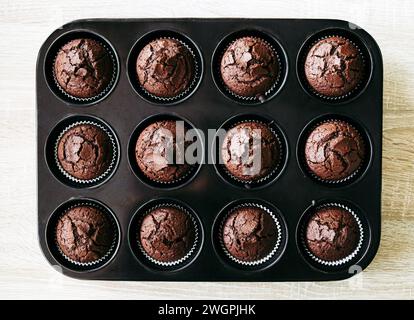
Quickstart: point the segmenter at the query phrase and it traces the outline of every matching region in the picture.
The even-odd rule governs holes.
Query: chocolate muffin
[[[364,140],[356,129],[347,122],[338,120],[330,120],[319,125],[312,131],[306,141],[305,148],[305,157],[307,165],[310,171],[319,178],[326,181],[336,181],[348,178],[358,171],[364,161],[365,155],[365,147]]]
[[[97,178],[107,171],[111,164],[114,150],[110,139],[108,135],[104,130],[93,124],[79,124],[67,130],[60,139],[57,146],[57,158],[61,168],[68,174],[73,177],[82,180],[89,180]]]
[[[165,98],[172,98],[186,91],[190,86],[193,80],[195,72],[195,67],[194,58],[188,48],[179,41],[174,39],[164,38],[160,38],[152,41],[142,49],[138,56],[136,64],[136,71],[140,85],[148,92],[158,97]]]
[[[246,121],[236,125],[227,132],[222,143],[221,152],[223,162],[225,167],[232,176],[243,181],[256,181],[269,175],[279,165],[281,158],[281,153],[279,141],[275,135],[267,125],[263,123],[251,121]]]
[[[56,229],[56,241],[62,253],[71,260],[81,263],[87,263],[96,261],[104,257],[110,250],[113,244],[114,238],[114,231],[110,220],[105,214],[95,207],[86,205],[83,205],[73,208],[66,212],[63,216],[59,218]]]
[[[238,260],[251,262],[261,260],[270,254],[277,244],[278,234],[276,223],[269,213],[260,208],[252,206],[246,207],[237,207],[224,221],[222,235],[222,243],[229,254]]]
[[[331,206],[321,208],[316,211],[310,219],[306,228],[306,245],[309,251],[316,257],[324,261],[338,261],[351,255],[357,247],[360,239],[360,233],[358,223],[351,213],[345,209],[339,207]]]
[[[152,123],[148,126],[140,133],[136,143],[135,152],[136,160],[139,168],[146,177],[153,181],[167,183],[177,181],[187,175],[194,167],[185,162],[185,154],[183,153],[190,142],[184,140],[184,136],[177,141],[176,120],[165,120]],[[184,135],[188,129],[184,128]]]
[[[262,96],[274,85],[280,71],[278,59],[274,50],[262,39],[248,36],[237,39],[230,45],[224,53],[221,60],[220,69],[223,81],[230,91],[237,95],[244,97],[251,97]]]
[[[348,39],[342,37],[335,36],[322,39],[313,45],[306,57],[304,68],[306,78],[311,88],[316,92],[327,97],[338,97],[346,95],[355,89],[361,82],[364,76],[364,64],[362,55],[356,46]]]
[[[180,260],[189,253],[194,244],[196,232],[194,223],[187,213],[177,208],[168,206],[163,206],[153,210],[144,217],[141,224],[139,232],[139,238],[141,246],[148,256],[158,261],[165,262],[172,262]]]
[[[108,51],[102,44],[95,40],[82,38],[73,40],[64,45],[58,52],[54,65],[54,75],[60,87],[67,93],[72,96],[79,98],[90,98],[98,95],[104,91],[108,86],[113,76],[114,68],[112,59]]]

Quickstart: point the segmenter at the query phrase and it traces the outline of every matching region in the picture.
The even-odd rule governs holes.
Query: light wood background
[[[259,299],[402,298],[412,299],[414,295],[414,72],[414,3],[409,0],[395,1],[327,0],[305,1],[261,1],[257,0],[215,1],[166,1],[156,0],[148,1],[126,0],[122,1],[96,0],[83,1],[77,0],[1,0],[0,5],[0,251],[0,298],[89,298],[150,299],[208,298],[227,299],[234,298]],[[324,283],[160,283],[138,282],[99,282],[74,280],[63,276],[51,268],[43,257],[37,242],[35,136],[35,66],[37,53],[43,41],[55,28],[74,19],[95,17],[105,18],[176,17],[203,17],[336,18],[352,21],[369,31],[379,43],[384,58],[384,118],[383,201],[382,205],[383,227],[382,243],[377,257],[365,272],[347,281]]]

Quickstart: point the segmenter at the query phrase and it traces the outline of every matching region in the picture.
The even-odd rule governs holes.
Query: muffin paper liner
[[[218,230],[220,246],[227,258],[236,263],[245,266],[258,266],[270,260],[275,254],[279,248],[282,240],[282,236],[284,237],[287,235],[282,234],[281,224],[279,220],[273,213],[270,209],[263,205],[257,203],[251,202],[240,204],[228,211],[222,219]],[[275,223],[277,231],[277,240],[275,245],[272,251],[267,255],[263,258],[258,260],[252,261],[246,261],[240,260],[235,257],[228,251],[223,242],[223,236],[222,238],[223,230],[224,226],[223,225],[227,219],[233,212],[242,207],[255,207],[263,210],[270,215]]]
[[[282,65],[279,54],[275,48],[267,41],[259,37],[254,36],[250,38],[252,38],[260,40],[268,46],[274,53],[278,63],[278,73],[276,78],[272,86],[265,92],[261,95],[249,96],[242,96],[235,93],[225,84],[221,76],[219,77],[221,86],[226,90],[226,92],[237,99],[242,100],[246,102],[259,102],[261,103],[267,101],[269,97],[273,94],[273,92],[279,83],[282,75]],[[219,69],[217,74],[221,75],[220,68],[221,61],[223,56],[229,47],[236,41],[241,38],[246,37],[244,36],[236,39],[230,42],[221,53],[220,58],[220,64],[216,67]]]
[[[152,40],[151,41],[159,40],[164,39],[168,39],[177,41],[185,47],[191,55],[193,60],[194,66],[194,71],[193,78],[189,85],[187,89],[177,95],[173,97],[160,97],[153,94],[146,90],[140,83],[137,76],[138,84],[142,91],[151,99],[156,100],[160,103],[169,103],[173,102],[178,101],[186,96],[194,89],[198,82],[201,77],[200,67],[197,62],[196,55],[192,49],[183,41],[173,37],[160,37]]]
[[[331,180],[323,179],[316,175],[308,166],[304,152],[306,140],[303,141],[304,145],[300,147],[302,148],[302,158],[303,165],[307,172],[309,176],[310,176],[315,180],[321,183],[331,185],[346,183],[355,178],[359,174],[361,173],[361,169],[365,166],[367,159],[366,153],[359,166],[353,173],[346,177],[341,179],[335,180]],[[311,132],[319,126],[325,123],[330,122],[340,122],[345,123],[357,131],[361,139],[364,146],[365,151],[367,151],[367,144],[364,137],[358,129],[353,126],[350,122],[344,120],[332,118],[327,119],[317,123],[308,130],[307,131],[307,138]]]
[[[320,93],[313,89],[309,83],[302,69],[301,73],[303,78],[303,82],[308,90],[317,97],[327,101],[337,102],[345,100],[354,94],[359,91],[365,82],[367,77],[366,70],[367,65],[365,56],[358,45],[348,37],[338,35],[334,34],[330,34],[319,38],[311,43],[305,48],[307,49],[306,54],[303,54],[301,61],[301,68],[303,69],[305,65],[306,56],[310,49],[317,43],[322,40],[332,37],[336,37],[348,40],[352,44],[357,48],[362,60],[363,68],[363,72],[361,80],[358,83],[352,90],[345,94],[340,96],[327,96]]]
[[[282,164],[283,160],[284,154],[283,146],[279,136],[271,126],[267,123],[262,121],[256,120],[242,120],[233,124],[229,130],[240,124],[248,122],[260,123],[266,125],[270,129],[277,141],[279,146],[279,158],[277,164],[269,174],[263,177],[256,180],[243,180],[232,175],[224,164],[219,164],[223,169],[226,174],[226,176],[235,181],[242,184],[249,185],[256,184],[260,184],[272,178],[279,169]],[[222,146],[220,146],[220,159],[223,160],[221,153]]]
[[[55,231],[55,245],[60,255],[68,262],[73,265],[83,267],[88,269],[92,269],[99,264],[107,262],[111,258],[115,251],[119,237],[116,224],[113,217],[106,209],[102,207],[98,204],[94,202],[86,201],[80,201],[80,202],[71,206],[61,213],[60,214],[55,226],[54,225]],[[68,212],[72,209],[81,206],[86,206],[93,207],[97,209],[104,214],[109,215],[109,219],[112,225],[113,233],[114,234],[113,241],[108,251],[104,256],[97,260],[89,262],[79,262],[72,259],[67,256],[61,249],[58,243],[57,238],[57,228],[56,230],[58,220],[62,217]]]
[[[138,227],[138,231],[136,235],[136,240],[140,251],[143,256],[151,262],[156,265],[164,267],[174,267],[182,264],[192,256],[196,249],[198,245],[199,241],[199,232],[198,228],[197,223],[192,213],[182,206],[175,203],[166,202],[164,203],[158,204],[145,211],[141,216],[138,221],[137,225]],[[142,247],[140,239],[140,230],[143,218],[153,211],[162,207],[172,207],[180,210],[187,214],[190,218],[193,224],[195,233],[194,237],[194,241],[192,246],[184,257],[174,261],[160,261],[155,259],[148,255],[143,247]]]
[[[105,89],[101,92],[95,96],[86,98],[82,98],[74,96],[68,93],[62,88],[57,80],[54,67],[60,48],[58,50],[53,60],[52,71],[53,75],[53,79],[56,87],[59,91],[62,94],[71,102],[88,104],[99,100],[103,97],[109,93],[115,83],[117,77],[118,71],[117,62],[116,64],[116,59],[112,50],[106,45],[99,40],[93,39],[93,40],[97,41],[100,45],[104,47],[110,58],[112,62],[113,70],[111,79]]]
[[[111,173],[115,166],[118,156],[118,152],[116,143],[113,134],[103,126],[97,122],[91,121],[78,121],[73,123],[64,129],[59,135],[56,140],[54,148],[55,158],[55,162],[60,172],[65,177],[74,182],[85,185],[94,184],[101,181],[107,177]],[[62,167],[58,158],[58,146],[61,139],[65,133],[69,130],[74,127],[78,126],[80,125],[90,125],[95,126],[99,128],[105,132],[109,138],[111,142],[112,148],[112,158],[110,163],[107,169],[104,173],[97,177],[93,179],[84,179],[86,180],[79,179],[71,175]]]
[[[184,181],[190,176],[197,170],[197,165],[189,165],[190,167],[188,171],[182,176],[177,179],[170,181],[162,181],[154,179],[153,179],[148,176],[138,167],[138,171],[139,169],[145,177],[151,182],[159,184],[164,186],[167,187],[173,184],[180,184]]]
[[[359,218],[352,209],[342,204],[337,203],[333,202],[334,203],[327,203],[316,207],[316,211],[318,209],[329,207],[336,207],[341,208],[346,210],[353,216],[357,223],[360,234],[360,238],[356,247],[352,253],[346,257],[342,259],[334,261],[329,261],[323,260],[317,257],[312,253],[310,252],[306,243],[305,234],[306,232],[304,223],[302,224],[301,231],[301,240],[303,249],[310,258],[315,262],[322,266],[329,267],[338,267],[343,265],[349,262],[356,257],[356,256],[360,251],[362,247],[364,240],[364,232],[361,220]]]

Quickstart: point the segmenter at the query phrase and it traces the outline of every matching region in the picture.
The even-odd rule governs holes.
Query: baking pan
[[[381,226],[381,176],[383,71],[381,53],[374,39],[363,29],[347,21],[325,19],[317,20],[293,19],[90,19],[71,22],[53,32],[44,43],[39,52],[36,71],[37,113],[38,212],[38,234],[41,248],[47,260],[65,275],[81,279],[156,281],[321,281],[345,279],[366,268],[373,259],[379,246]],[[144,120],[161,116],[177,117],[184,119],[207,134],[208,129],[217,129],[240,117],[268,119],[278,131],[283,143],[284,161],[278,172],[267,182],[257,186],[229,182],[217,166],[210,163],[214,153],[207,138],[203,143],[204,162],[185,183],[167,187],[152,184],[139,176],[131,158],[131,142],[136,136],[135,130]],[[309,126],[327,118],[348,119],[365,137],[369,155],[359,175],[347,183],[330,185],[315,180],[304,169],[301,145]],[[161,201],[177,202],[192,212],[198,226],[198,244],[189,260],[177,268],[164,268],[151,265],[142,255],[138,254],[130,230],[142,209]],[[368,72],[364,86],[346,99],[334,100],[323,99],[312,93],[304,82],[301,72],[303,53],[314,39],[330,34],[344,34],[357,42],[363,52]],[[217,242],[217,221],[229,205],[249,202],[270,207],[277,213],[284,235],[276,258],[256,267],[234,264],[223,255]],[[270,95],[264,99],[248,101],[234,97],[225,90],[218,79],[217,60],[225,44],[234,37],[245,34],[262,36],[277,49],[281,71],[280,79]],[[53,224],[62,208],[80,201],[92,202],[110,212],[118,232],[112,255],[100,263],[88,268],[77,267],[62,259],[54,246]],[[137,85],[133,75],[136,55],[148,39],[162,35],[179,38],[189,44],[197,59],[198,79],[190,91],[174,101],[159,101],[143,93]],[[325,203],[338,203],[352,209],[360,218],[364,236],[359,253],[349,264],[334,268],[317,265],[307,257],[301,242],[301,226],[309,210]],[[114,159],[114,168],[104,179],[86,184],[80,184],[64,177],[55,165],[53,142],[57,133],[73,120],[94,120],[110,131],[118,153]],[[52,65],[57,49],[71,38],[84,35],[98,39],[110,50],[115,69],[111,87],[103,95],[87,101],[72,99],[56,88],[53,77]]]

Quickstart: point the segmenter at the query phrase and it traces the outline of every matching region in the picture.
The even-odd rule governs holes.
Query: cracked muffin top
[[[188,48],[179,41],[174,39],[164,38],[160,38],[152,41],[143,48],[139,54],[136,63],[136,71],[140,85],[148,92],[158,97],[167,98],[172,98],[182,93],[189,88],[194,76],[194,59]]]
[[[325,261],[337,261],[345,258],[351,254],[357,247],[359,241],[360,235],[358,224],[356,220],[349,211],[339,207],[325,207],[318,210],[309,220],[306,230],[306,244],[310,252],[315,256]]]
[[[113,153],[111,141],[106,132],[94,125],[88,124],[81,124],[73,127],[66,131],[60,139],[57,148],[57,158],[62,168],[71,176],[81,180],[88,180],[96,178],[103,174],[109,167],[111,163]]]
[[[85,205],[72,208],[59,218],[56,230],[56,241],[62,253],[72,260],[77,262],[86,263],[96,261],[105,256],[109,251],[114,240],[114,231],[111,223],[108,217],[98,209],[92,206]]]
[[[338,120],[332,120],[321,124],[312,131],[307,139],[305,146],[305,157],[308,168],[318,177],[323,180],[334,181],[344,179],[350,176],[360,168],[365,156],[365,145],[363,139],[358,131],[352,126],[346,122]]]
[[[238,207],[230,214],[224,222],[222,235],[223,239],[223,243],[228,252],[235,258],[242,261],[257,261],[269,255],[276,245],[278,237],[278,232],[275,221],[267,212],[260,208],[252,206],[248,207]]]
[[[222,158],[224,165],[231,175],[243,181],[254,181],[266,177],[276,168],[280,161],[280,149],[278,141],[275,135],[266,124],[252,121],[248,121],[238,124],[229,130],[226,134],[223,141],[221,151]]]
[[[177,122],[174,120],[163,120],[154,122],[145,128],[140,134],[136,142],[135,153],[137,164],[145,176],[154,181],[161,182],[174,182],[184,177],[194,167],[185,161],[185,150],[191,141],[184,141],[184,136],[187,130],[184,125],[183,136],[177,139]]]
[[[310,86],[318,93],[328,97],[339,97],[347,94],[356,88],[362,82],[364,75],[364,65],[362,56],[357,47],[348,39],[341,37],[334,36],[323,39],[318,42],[312,47],[307,55],[304,68],[306,78]]]
[[[228,89],[237,95],[244,97],[252,97],[264,95],[272,87],[276,80],[280,71],[276,54],[272,48],[262,39],[253,37],[243,37],[234,41],[227,49],[224,53],[221,62],[220,69],[222,78],[224,83]]]
[[[139,232],[139,237],[141,245],[145,252],[152,258],[158,261],[167,262],[171,262],[176,261],[184,257],[188,254],[194,243],[195,239],[195,228],[192,220],[187,213],[177,208],[168,206],[163,206],[153,210],[144,217],[141,224]]]
[[[54,63],[54,72],[56,80],[61,88],[70,95],[79,98],[90,98],[98,95],[106,89],[112,79],[113,73],[113,62],[108,52],[102,44],[95,40],[91,39],[76,39],[67,43],[59,50]]]

